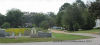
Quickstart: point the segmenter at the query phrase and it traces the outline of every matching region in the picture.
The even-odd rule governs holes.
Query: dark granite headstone
[[[52,33],[40,32],[38,32],[38,37],[52,37]]]
[[[5,30],[0,30],[0,37],[5,37],[5,32],[6,34]]]

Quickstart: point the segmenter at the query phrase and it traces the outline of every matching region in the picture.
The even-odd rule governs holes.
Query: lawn
[[[60,40],[73,40],[82,39],[86,39],[91,38],[93,37],[85,36],[78,35],[66,34],[58,33],[54,33],[53,36],[55,39]]]
[[[32,42],[41,42],[54,41],[60,41],[67,40],[71,40],[84,39],[92,38],[93,37],[85,36],[76,35],[66,34],[54,33],[53,34],[52,38],[30,38],[26,37],[28,38],[24,37],[14,39],[4,38],[0,38],[0,43],[19,43]]]
[[[98,34],[100,33],[100,29],[94,29],[90,30],[84,30],[72,32],[73,33],[87,33]]]

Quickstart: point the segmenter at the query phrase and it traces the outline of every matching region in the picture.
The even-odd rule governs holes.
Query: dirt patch
[[[66,34],[67,32],[56,30],[51,30],[51,32],[58,33],[62,33]]]

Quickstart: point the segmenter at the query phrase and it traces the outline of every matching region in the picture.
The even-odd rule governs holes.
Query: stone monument
[[[20,31],[19,33],[19,37],[23,36],[22,35]]]
[[[37,32],[35,28],[32,28],[31,32],[31,36],[32,38],[37,37],[38,37],[37,34]]]
[[[13,31],[11,37],[12,38],[16,37],[15,36],[15,33]]]

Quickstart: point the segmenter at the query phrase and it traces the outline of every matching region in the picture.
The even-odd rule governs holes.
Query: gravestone
[[[45,38],[52,37],[52,34],[50,28],[49,31],[48,29],[49,33],[48,32],[44,32],[40,31],[37,32],[35,28],[32,28],[31,33],[31,37],[33,38],[37,38],[37,37],[41,38]]]
[[[22,35],[19,31],[19,37],[23,36]]]
[[[52,33],[50,33],[39,31],[38,33],[38,37],[45,38],[52,37]]]
[[[32,28],[31,33],[31,37],[34,38],[38,37],[37,32],[35,28]]]
[[[35,28],[32,28],[31,33],[32,34],[36,34],[37,32]]]
[[[13,32],[12,31],[12,36],[10,37],[14,38],[15,37],[15,33]]]
[[[0,30],[0,37],[5,37],[6,36],[5,33],[6,33],[5,30],[1,29]]]

